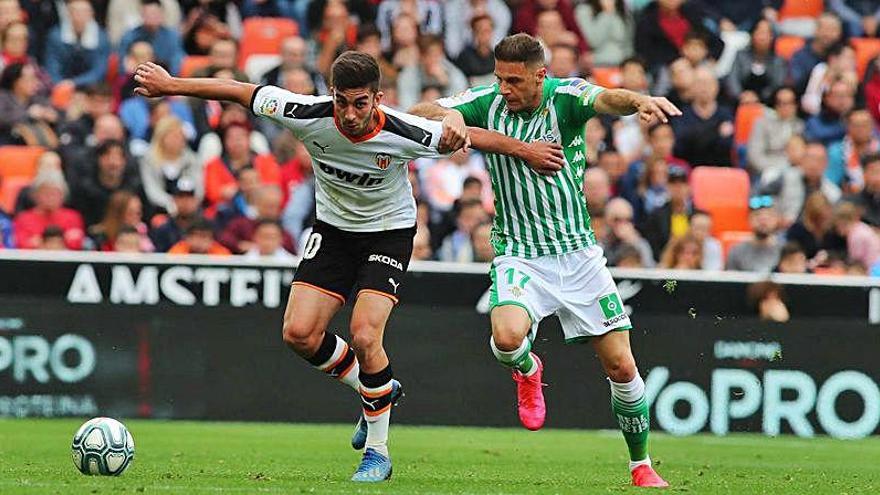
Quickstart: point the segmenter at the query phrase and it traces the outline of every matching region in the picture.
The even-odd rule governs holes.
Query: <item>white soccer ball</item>
[[[79,428],[74,436],[72,444],[72,457],[74,465],[85,475],[119,476],[129,467],[134,457],[135,449],[132,436],[124,425],[112,418],[98,417],[88,421]]]

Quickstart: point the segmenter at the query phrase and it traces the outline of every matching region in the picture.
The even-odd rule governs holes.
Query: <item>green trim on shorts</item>
[[[498,300],[497,279],[495,271],[497,266],[493,265],[490,269],[490,276],[491,282],[490,291],[489,308],[490,310],[498,304]]]
[[[585,342],[592,338],[601,336],[611,332],[629,331],[633,328],[630,324],[626,326],[624,326],[611,329],[604,334],[599,335],[579,336],[565,339],[564,342],[566,344],[573,344]]]
[[[535,325],[535,319],[527,307],[522,303],[517,301],[511,300],[507,300],[503,301],[497,302],[494,305],[490,303],[490,314],[492,309],[502,306],[509,305],[519,306],[525,310],[529,318],[532,325]]]

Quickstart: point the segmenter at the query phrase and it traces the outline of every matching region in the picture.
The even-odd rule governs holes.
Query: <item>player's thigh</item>
[[[284,331],[286,336],[299,337],[325,330],[336,313],[342,306],[342,301],[334,295],[308,285],[294,284],[291,289],[284,315]]]
[[[357,277],[358,266],[357,253],[352,247],[357,238],[357,234],[343,231],[322,222],[316,222],[303,250],[302,257],[294,277],[294,286],[307,286],[336,298],[343,304],[349,297]]]
[[[629,316],[623,304],[612,276],[605,264],[605,259],[600,247],[594,247],[564,255],[561,259],[562,278],[564,285],[559,288],[560,307],[557,311],[566,342],[571,343],[603,335],[612,331],[628,330],[632,328]]]
[[[491,285],[490,290],[490,315],[493,336],[496,346],[503,350],[512,350],[520,345],[524,336],[534,340],[538,325],[543,318],[555,311],[557,303],[552,293],[552,267],[547,265],[548,259],[527,259],[509,256],[500,256],[494,260],[490,270]]]
[[[371,294],[389,299],[394,305],[398,303],[407,268],[412,255],[415,227],[361,235],[357,245],[357,254],[358,266],[355,284],[358,292],[357,297],[359,301],[362,295]]]

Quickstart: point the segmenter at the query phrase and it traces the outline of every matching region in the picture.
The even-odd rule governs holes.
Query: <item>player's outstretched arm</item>
[[[593,108],[600,113],[616,115],[629,115],[638,112],[641,121],[647,125],[658,121],[668,123],[668,117],[681,115],[682,113],[676,106],[663,97],[653,97],[622,89],[610,89],[604,91],[597,96]]]
[[[147,62],[138,66],[134,78],[139,85],[134,91],[141,96],[152,97],[179,95],[206,99],[236,102],[246,107],[250,105],[253,94],[257,87],[253,84],[224,79],[210,78],[185,78],[173,77],[162,67],[151,62]]]
[[[467,133],[471,146],[484,152],[503,154],[522,159],[536,172],[543,175],[552,175],[563,168],[565,161],[561,146],[554,143],[540,142],[526,143],[496,132],[477,127],[467,127]],[[450,121],[465,123],[459,111],[430,102],[417,104],[409,109],[408,113],[434,120]],[[444,125],[444,133],[441,139],[441,145],[447,136],[447,129]]]

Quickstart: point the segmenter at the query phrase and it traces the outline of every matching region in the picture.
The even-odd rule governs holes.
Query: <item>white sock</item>
[[[612,396],[621,401],[629,403],[635,402],[643,397],[645,393],[645,384],[637,369],[635,376],[631,381],[624,383],[618,383],[608,379],[611,389]]]
[[[498,348],[493,338],[490,338],[490,347],[497,360],[504,366],[515,369],[526,376],[530,376],[537,372],[539,368],[536,361],[531,354],[531,341],[526,337],[517,349],[510,351],[505,351]]]
[[[362,385],[360,391],[364,407],[364,417],[368,424],[367,437],[365,447],[373,449],[386,457],[390,458],[387,445],[388,441],[391,412],[390,398],[392,389],[392,384],[390,379],[387,384],[374,388],[367,388]]]
[[[645,465],[651,466],[652,465],[650,457],[649,456],[644,459],[639,461],[629,461],[629,467],[630,471],[631,471],[635,470],[638,466]]]
[[[340,336],[334,336],[336,340],[336,345],[333,353],[330,358],[323,363],[315,367],[354,389],[357,392],[360,386],[359,378],[359,364],[350,346]]]

